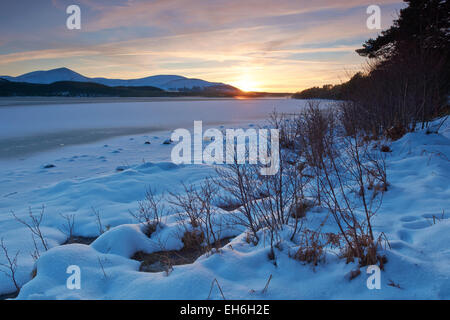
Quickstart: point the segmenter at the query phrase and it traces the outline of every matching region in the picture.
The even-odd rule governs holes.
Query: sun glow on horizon
[[[251,76],[247,73],[243,74],[238,80],[234,81],[231,81],[231,84],[241,90],[245,92],[247,92],[260,91],[261,89],[257,81],[254,80],[252,76]]]

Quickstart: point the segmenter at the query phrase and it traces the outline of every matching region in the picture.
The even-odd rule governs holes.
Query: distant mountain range
[[[74,71],[67,68],[59,68],[46,71],[36,71],[24,74],[16,77],[6,76],[0,76],[0,78],[5,79],[11,82],[18,82],[36,84],[50,84],[63,81],[96,83],[110,87],[155,87],[167,91],[177,92],[194,91],[202,91],[207,88],[213,87],[216,90],[222,90],[225,92],[236,92],[237,88],[226,84],[215,82],[210,82],[199,79],[188,78],[176,75],[159,75],[136,79],[127,80],[119,79],[95,78],[86,77]]]
[[[52,96],[75,97],[177,97],[188,96],[211,97],[246,97],[250,98],[267,97],[285,97],[291,94],[285,93],[244,92],[237,88],[227,84],[183,77],[176,75],[157,75],[144,78],[127,80],[100,78],[89,78],[67,68],[60,68],[51,70],[30,72],[16,77],[6,76],[0,76],[0,96],[6,97],[23,96],[42,96],[47,97]]]

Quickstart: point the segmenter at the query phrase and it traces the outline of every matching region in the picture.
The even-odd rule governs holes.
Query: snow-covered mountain
[[[217,89],[229,90],[234,88],[226,84],[214,82],[210,82],[199,79],[194,79],[176,75],[159,75],[136,79],[125,80],[121,79],[93,78],[89,78],[67,68],[60,68],[46,71],[38,71],[27,73],[17,77],[1,76],[0,77],[9,81],[16,82],[22,82],[40,84],[49,84],[60,81],[93,82],[113,87],[118,86],[127,86],[131,87],[142,86],[151,86],[170,91],[178,91],[198,89],[203,89],[209,87],[213,87]]]
[[[67,81],[90,82],[89,78],[83,76],[69,69],[65,68],[59,68],[55,69],[46,71],[36,71],[28,73],[22,75],[17,77],[2,76],[0,77],[13,82],[21,82],[43,84],[48,84],[59,81]]]
[[[118,79],[96,78],[92,78],[91,81],[101,84],[114,87],[117,86],[154,86],[163,89],[164,84],[169,83],[176,80],[185,79],[185,78],[181,76],[171,75],[156,75],[158,76],[153,76],[137,79],[126,80]]]

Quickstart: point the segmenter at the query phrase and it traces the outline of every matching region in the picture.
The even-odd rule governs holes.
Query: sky
[[[233,85],[247,91],[294,92],[310,87],[346,81],[351,74],[363,68],[366,60],[355,53],[365,40],[375,36],[382,30],[369,30],[365,24],[369,16],[366,12],[368,5],[379,5],[381,9],[381,27],[386,30],[405,5],[398,0],[148,0],[1,0],[0,5],[0,75],[16,76],[32,71],[66,67],[89,77],[99,77],[131,79],[160,74],[173,74]],[[66,25],[68,5],[78,5],[81,10],[81,30],[69,30]]]

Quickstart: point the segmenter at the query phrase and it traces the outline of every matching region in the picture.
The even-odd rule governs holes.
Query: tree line
[[[401,10],[398,17],[390,28],[381,32],[379,36],[374,39],[367,40],[357,52],[360,56],[369,58],[365,69],[357,73],[347,82],[341,84],[310,88],[295,94],[293,98],[304,99],[318,98],[323,99],[344,100],[348,102],[345,116],[354,118],[361,128],[376,136],[394,128],[400,131],[410,131],[415,129],[419,123],[423,127],[431,119],[449,112],[448,100],[450,89],[450,61],[449,57],[450,39],[450,6],[448,1],[432,0],[405,0],[408,6]]]

